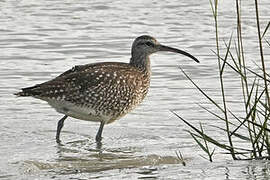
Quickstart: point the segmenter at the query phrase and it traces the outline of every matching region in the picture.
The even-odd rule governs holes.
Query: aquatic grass
[[[175,151],[177,157],[179,161],[180,162],[181,162],[183,166],[186,166],[186,163],[180,150],[179,151]]]
[[[262,35],[262,37],[263,39],[270,26],[270,21],[269,21]]]
[[[222,103],[220,103],[211,97],[201,88],[192,79],[181,67],[179,67],[181,71],[185,76],[213,106],[214,106],[220,111],[216,112],[200,105],[198,105],[208,113],[224,123],[224,127],[208,125],[220,131],[226,132],[227,143],[222,143],[215,137],[211,137],[203,127],[200,122],[199,127],[197,127],[188,122],[188,121],[174,112],[171,112],[174,114],[187,125],[192,129],[187,131],[198,145],[207,155],[207,159],[212,162],[215,149],[212,151],[209,145],[211,144],[225,151],[226,154],[230,154],[233,160],[270,159],[270,141],[269,136],[270,130],[269,126],[270,110],[269,87],[270,81],[270,77],[265,65],[265,58],[263,50],[264,44],[268,48],[270,48],[270,44],[266,37],[266,35],[270,28],[270,23],[269,21],[263,31],[261,31],[259,12],[259,5],[257,0],[254,0],[255,11],[256,19],[257,35],[259,51],[260,56],[259,57],[260,65],[253,61],[257,70],[246,67],[248,56],[244,49],[244,39],[242,35],[241,0],[235,0],[236,16],[237,25],[236,28],[236,40],[233,47],[232,43],[234,38],[233,32],[227,42],[223,40],[225,48],[221,48],[219,39],[218,18],[218,0],[210,0],[210,4],[214,20],[215,28],[216,50],[213,51],[217,58],[219,74],[220,90],[222,98]],[[227,69],[233,70],[239,78],[239,89],[241,92],[243,102],[239,103],[239,106],[243,106],[244,110],[241,115],[236,115],[227,102],[226,88],[224,82],[224,75]],[[241,147],[243,143],[247,144],[245,148]]]
[[[223,102],[223,112],[226,125],[227,132],[229,132],[229,122],[228,120],[226,99],[224,87],[223,78],[224,66],[221,65],[222,63],[220,57],[219,37],[218,30],[218,0],[210,1],[210,3],[215,24],[215,28],[216,44],[216,49],[218,61],[219,75],[220,84],[222,96]],[[228,140],[231,147],[233,147],[233,142],[231,138],[232,137],[228,135],[230,134],[227,134]],[[234,149],[235,148],[232,148],[231,151],[232,156],[235,160]],[[226,60],[223,62],[226,62],[227,52],[224,60]],[[224,63],[222,64],[224,65],[226,64]]]
[[[210,162],[214,161],[213,160],[213,158],[212,158],[215,151],[215,150],[214,148],[212,152],[210,152],[209,146],[208,148],[208,143],[207,138],[204,133],[204,132],[201,122],[200,124],[200,130],[202,133],[202,139],[204,143],[205,144],[200,143],[200,142],[196,137],[196,135],[191,132],[190,133],[190,134],[193,138],[200,146],[207,154]]]

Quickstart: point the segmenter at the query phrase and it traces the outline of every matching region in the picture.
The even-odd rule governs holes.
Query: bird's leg
[[[102,134],[103,128],[105,124],[105,122],[101,121],[99,129],[96,136],[96,142],[101,142],[102,138]]]
[[[66,115],[65,116],[61,118],[58,122],[57,129],[56,138],[56,142],[59,143],[61,142],[60,138],[60,134],[61,130],[64,125],[64,123],[65,119],[69,116]]]

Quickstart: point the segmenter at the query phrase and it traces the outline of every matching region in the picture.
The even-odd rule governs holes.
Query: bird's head
[[[199,62],[199,60],[190,54],[184,51],[174,48],[160,44],[156,39],[152,37],[147,35],[142,35],[144,36],[140,36],[135,39],[132,45],[132,57],[139,57],[144,56],[146,57],[156,52],[163,51],[167,51],[182,54],[189,57],[194,60],[194,61]]]

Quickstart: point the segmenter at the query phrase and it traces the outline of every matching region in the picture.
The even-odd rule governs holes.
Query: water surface
[[[0,103],[0,138],[0,179],[122,179],[144,179],[148,178],[173,179],[260,179],[269,177],[269,163],[265,161],[233,161],[217,149],[214,164],[200,157],[203,153],[185,130],[189,128],[169,111],[174,111],[197,126],[200,121],[211,135],[225,141],[224,133],[215,130],[208,125],[224,126],[225,125],[198,107],[198,103],[214,110],[213,106],[201,95],[183,75],[178,67],[180,66],[204,89],[217,101],[221,101],[217,71],[217,60],[211,50],[215,48],[214,26],[209,1],[140,1],[131,2],[121,1],[93,1],[79,0],[75,2],[68,0],[58,1],[4,0],[0,2]],[[63,116],[54,111],[46,102],[31,98],[16,98],[13,94],[21,88],[33,85],[50,79],[75,65],[97,62],[110,61],[129,62],[131,43],[136,37],[147,33],[157,38],[161,43],[188,51],[202,61],[198,64],[185,57],[170,53],[159,53],[151,56],[153,74],[150,91],[144,102],[135,110],[120,120],[104,128],[102,148],[97,146],[94,140],[99,124],[77,120],[70,118],[66,121],[62,134],[63,146],[55,144],[55,133],[57,121]],[[244,47],[248,54],[248,67],[255,68],[251,60],[259,62],[255,18],[253,1],[243,3],[243,34],[246,39]],[[220,3],[220,39],[228,40],[236,21],[234,4],[232,0]],[[234,112],[240,112],[244,109],[238,105],[242,100],[237,75],[228,70],[225,80],[228,96]],[[262,28],[270,18],[268,0],[264,0],[260,2]],[[187,165],[183,166],[174,153],[181,150]],[[269,49],[264,52],[269,61]]]

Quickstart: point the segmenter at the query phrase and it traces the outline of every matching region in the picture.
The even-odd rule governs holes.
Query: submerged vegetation
[[[259,3],[255,0],[254,1],[257,31],[257,37],[260,57],[258,58],[260,62],[253,62],[259,71],[246,67],[248,54],[244,51],[243,44],[245,42],[242,33],[241,0],[235,0],[237,27],[236,26],[237,31],[234,44],[232,42],[234,38],[233,34],[228,41],[222,46],[219,37],[220,33],[218,27],[218,0],[210,1],[215,24],[216,48],[215,54],[218,62],[220,88],[222,99],[222,103],[221,104],[213,99],[202,89],[180,68],[184,74],[193,84],[220,112],[215,112],[202,106],[201,107],[217,119],[224,122],[224,127],[214,127],[225,132],[226,132],[227,143],[221,142],[217,139],[207,134],[202,125],[193,125],[183,118],[174,112],[173,113],[192,129],[189,133],[202,150],[206,152],[209,160],[213,161],[214,150],[210,150],[211,144],[226,151],[235,160],[264,159],[270,159],[270,121],[270,98],[269,100],[270,93],[269,91],[270,75],[266,68],[266,61],[264,53],[264,49],[270,51],[270,42],[265,37],[270,25],[270,20],[264,28],[261,27],[259,13]],[[226,86],[224,83],[224,75],[227,68],[236,72],[241,84],[239,89],[242,95],[243,103],[239,103],[239,106],[243,106],[244,111],[241,116],[235,113],[234,113],[227,100],[228,96],[226,93]],[[245,147],[241,147],[239,143],[244,141],[248,145]],[[223,56],[220,54],[226,54]]]

